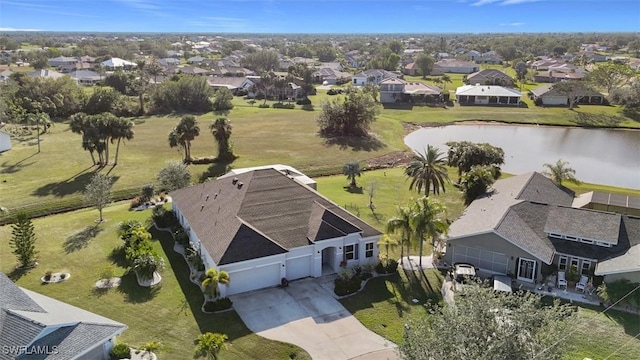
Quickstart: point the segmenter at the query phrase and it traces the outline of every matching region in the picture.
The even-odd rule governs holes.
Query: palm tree
[[[398,215],[396,217],[389,219],[386,225],[386,233],[395,233],[399,232],[400,236],[400,244],[401,254],[400,261],[402,264],[403,254],[403,245],[406,244],[407,246],[407,256],[409,256],[411,243],[412,234],[412,230],[410,222],[411,218],[411,210],[407,207],[398,207],[397,211]]]
[[[230,281],[229,274],[225,271],[218,271],[214,268],[210,268],[210,269],[206,271],[204,280],[202,281],[202,285],[205,289],[209,291],[209,295],[213,300],[219,296],[218,284],[228,285]]]
[[[346,175],[348,180],[350,180],[350,187],[354,188],[355,187],[357,186],[356,179],[356,177],[360,177],[362,175],[362,171],[358,162],[354,161],[348,163],[343,166],[343,174]]]
[[[393,250],[399,244],[397,240],[397,239],[386,234],[385,234],[379,239],[378,244],[378,246],[384,246],[385,248],[385,258],[388,262],[389,256],[389,249]]]
[[[445,182],[450,182],[446,167],[447,161],[437,147],[427,145],[426,152],[414,154],[411,163],[405,168],[405,173],[411,180],[409,188],[411,191],[415,187],[420,194],[424,187],[426,196],[428,197],[430,191],[437,195],[441,189],[445,193]]]
[[[219,351],[224,348],[224,344],[228,337],[226,334],[206,332],[206,333],[199,335],[197,341],[197,345],[195,349],[196,355],[199,357],[204,357],[210,360],[217,360]]]
[[[569,163],[560,159],[554,164],[545,163],[543,166],[549,170],[544,172],[544,174],[550,177],[557,185],[562,186],[562,182],[566,180],[572,182],[576,184],[580,184],[580,182],[575,176],[575,169],[568,167]]]
[[[420,255],[419,266],[422,268],[423,245],[426,237],[430,238],[433,249],[435,249],[437,240],[440,235],[447,233],[449,226],[446,220],[441,218],[441,215],[446,215],[446,206],[438,200],[424,196],[411,205],[411,216],[410,223],[416,237],[419,242],[419,249]]]
[[[112,144],[117,138],[117,144],[114,162],[114,167],[118,162],[119,149],[121,140],[132,140],[134,136],[133,128],[134,122],[121,118],[114,124],[113,135],[111,140]]]
[[[217,118],[210,126],[211,132],[215,139],[218,144],[218,155],[217,159],[220,161],[231,161],[236,157],[233,153],[229,140],[232,133],[232,126],[229,120],[225,118]]]
[[[445,74],[440,77],[441,82],[444,84],[443,89],[443,91],[446,90],[446,84],[448,83],[452,83],[452,81],[449,75]]]
[[[184,162],[188,164],[192,160],[190,151],[191,147],[191,141],[195,139],[195,137],[199,136],[200,130],[198,123],[194,116],[189,115],[182,118],[177,126],[169,133],[168,138],[169,146],[172,148],[178,146],[182,147],[184,150]]]

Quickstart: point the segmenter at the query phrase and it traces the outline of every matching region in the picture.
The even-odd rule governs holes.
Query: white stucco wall
[[[0,131],[0,152],[3,152],[11,149],[12,148],[10,135],[9,134],[2,131]]]
[[[544,97],[541,97],[543,105],[567,105],[568,100],[566,96],[542,96]]]

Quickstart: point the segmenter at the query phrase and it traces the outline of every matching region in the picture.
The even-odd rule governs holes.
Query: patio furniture
[[[588,277],[584,275],[582,275],[579,282],[576,285],[576,290],[582,290],[583,294],[584,292],[588,282]]]
[[[564,270],[557,273],[559,274],[558,275],[557,284],[558,288],[564,287],[565,290],[567,287],[567,283]]]

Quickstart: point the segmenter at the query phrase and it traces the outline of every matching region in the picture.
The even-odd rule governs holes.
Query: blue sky
[[[143,32],[304,33],[444,33],[469,32],[473,33],[496,32],[579,32],[640,31],[640,0],[390,0],[172,0],[0,0],[0,31],[23,30],[64,31]]]

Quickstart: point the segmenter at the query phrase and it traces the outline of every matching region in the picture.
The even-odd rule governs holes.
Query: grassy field
[[[201,333],[206,331],[227,333],[230,340],[229,348],[221,352],[220,359],[310,359],[306,352],[294,346],[265,339],[251,333],[234,311],[213,315],[205,315],[200,310],[203,297],[198,287],[190,282],[188,268],[182,256],[173,251],[173,240],[166,232],[152,231],[154,248],[166,259],[160,286],[151,290],[138,286],[133,274],[125,272],[121,259],[111,256],[112,250],[121,244],[115,231],[122,220],[133,219],[144,221],[150,216],[150,211],[129,213],[127,204],[121,203],[105,208],[106,222],[96,226],[94,221],[97,217],[97,210],[83,210],[34,220],[35,230],[38,236],[39,266],[23,275],[12,271],[16,261],[6,241],[0,242],[0,270],[17,280],[18,285],[124,323],[129,327],[118,340],[134,346],[139,346],[150,341],[160,341],[165,347],[158,353],[162,359],[193,359],[194,340]],[[112,266],[117,276],[123,276],[122,287],[98,292],[93,286],[106,266]],[[47,271],[68,271],[72,277],[67,281],[56,284],[41,285],[40,278]],[[11,227],[0,227],[0,239],[10,239]]]

